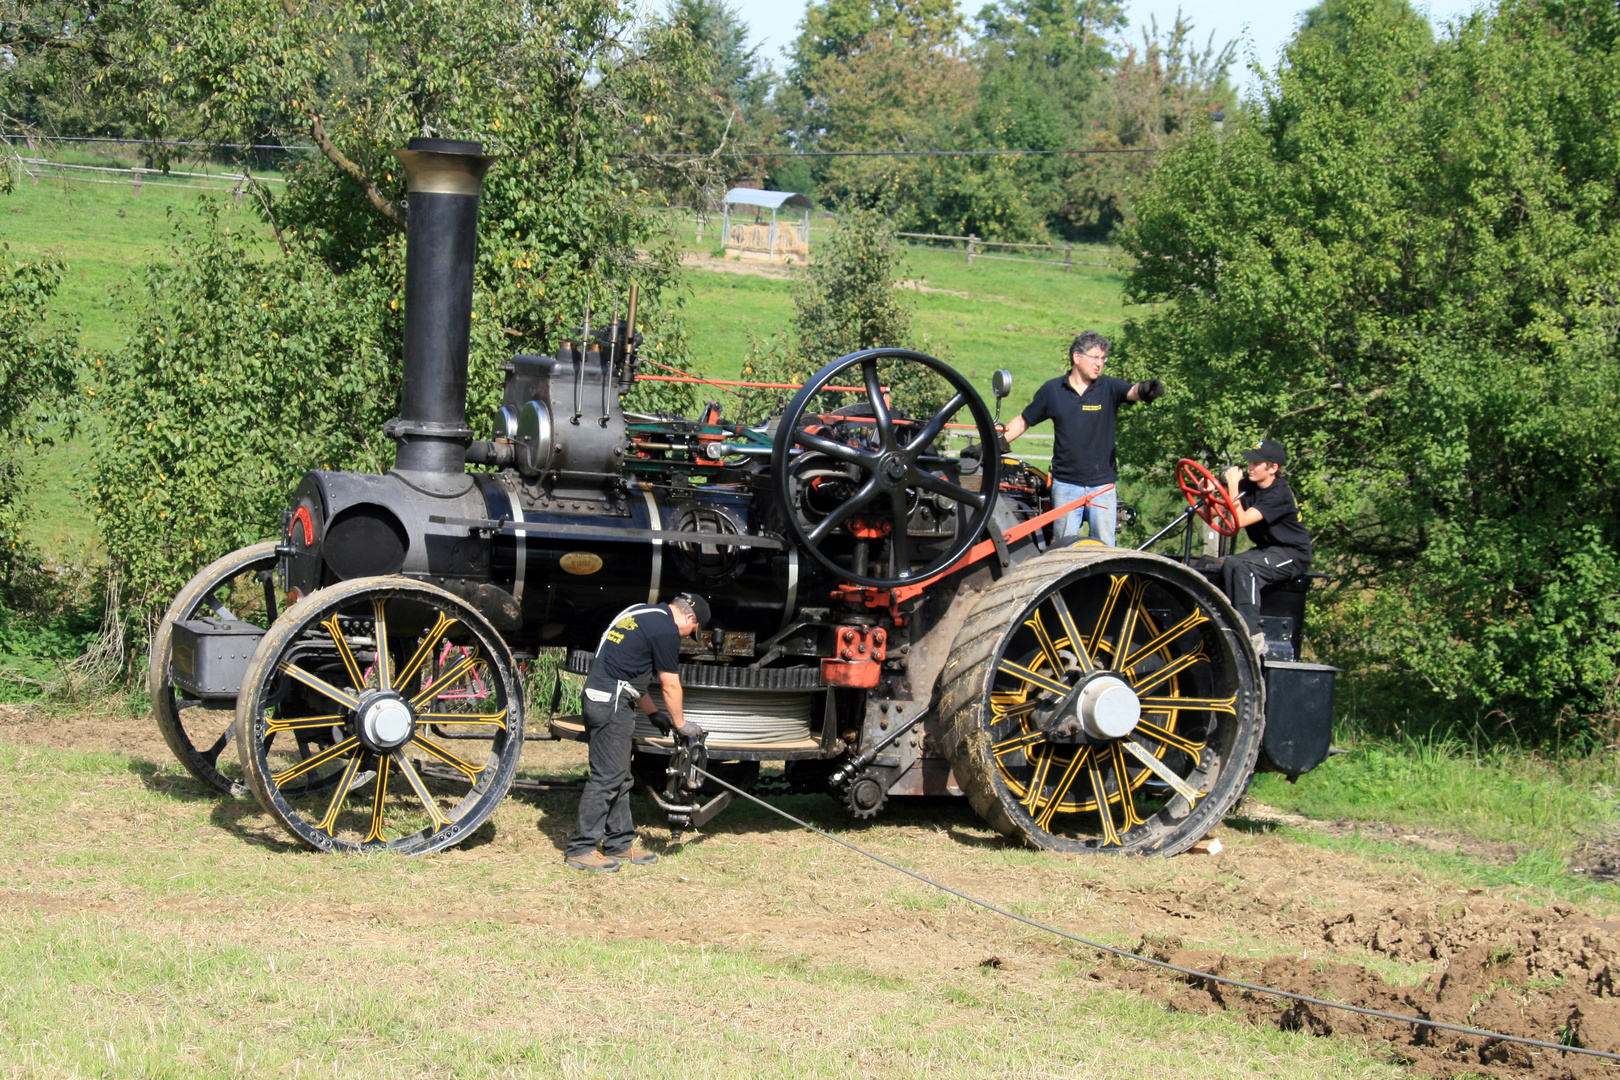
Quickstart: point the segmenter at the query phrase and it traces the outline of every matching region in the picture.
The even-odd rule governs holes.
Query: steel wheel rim
[[[350,581],[316,593],[292,608],[266,637],[249,668],[237,714],[237,746],[257,800],[298,840],[316,850],[421,854],[461,843],[487,820],[508,790],[524,745],[522,688],[504,643],[481,615],[450,593],[400,578]],[[316,753],[287,754],[282,736],[308,732],[322,742]]]
[[[253,616],[269,616],[274,612],[243,607],[237,597],[263,603],[259,584],[253,580],[260,571],[275,569],[277,541],[268,541],[237,551],[208,565],[182,589],[154,635],[148,675],[153,711],[161,734],[180,763],[199,781],[222,794],[244,797],[250,793],[247,782],[219,771],[219,757],[235,738],[234,709],[208,709],[182,696],[169,677],[173,625],[207,613],[225,617],[250,616],[243,621],[258,622]],[[217,727],[221,730],[200,749],[192,737],[199,730],[211,731]],[[219,718],[215,724],[199,724],[206,715]]]
[[[1229,786],[1240,728],[1254,717],[1253,673],[1220,612],[1198,590],[1165,574],[1160,564],[1126,558],[1088,566],[1045,589],[1014,619],[996,647],[992,675],[982,705],[992,777],[1008,813],[1046,846],[1071,850],[1129,850],[1196,817],[1214,792]],[[1126,683],[1141,703],[1141,718],[1128,735],[1073,744],[1050,742],[1040,724],[1041,715],[1074,689],[1099,675],[1110,675]]]

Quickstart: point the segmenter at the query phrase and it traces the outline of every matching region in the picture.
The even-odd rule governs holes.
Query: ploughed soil
[[[1351,1005],[1620,1054],[1620,922],[1563,902],[1541,907],[1432,876],[1397,857],[1369,858],[1311,846],[1280,830],[1280,816],[1250,804],[1216,830],[1219,853],[1119,862],[1012,853],[962,805],[887,812],[878,829],[847,827],[823,798],[776,801],[953,887],[1003,904],[1031,897],[1034,917],[1178,966]],[[1302,1003],[1143,965],[1031,931],[964,903],[939,904],[926,887],[877,868],[761,811],[726,814],[680,848],[668,844],[647,807],[637,809],[649,847],[665,852],[664,864],[628,875],[555,875],[536,884],[532,907],[514,894],[511,919],[570,933],[740,944],[835,962],[916,978],[935,972],[991,968],[995,979],[1051,993],[1050,972],[1077,964],[1093,985],[1145,994],[1172,1010],[1365,1041],[1405,1064],[1410,1075],[1567,1078],[1620,1077],[1620,1062],[1535,1048]],[[0,707],[0,741],[119,752],[160,765],[172,760],[149,717],[94,715],[73,718]],[[513,792],[492,838],[435,859],[557,866],[570,795]],[[379,919],[411,925],[426,908],[407,897],[320,913],[325,919],[353,917],[357,932],[374,933]],[[584,759],[578,744],[540,744],[529,749],[538,772],[577,772]],[[1405,833],[1413,847],[1462,847],[1482,860],[1511,857],[1510,851],[1456,837]],[[250,804],[241,804],[238,831],[267,846],[284,846],[285,837]],[[1314,824],[1287,817],[1292,829],[1344,830],[1355,823]],[[1614,856],[1596,851],[1592,871]]]

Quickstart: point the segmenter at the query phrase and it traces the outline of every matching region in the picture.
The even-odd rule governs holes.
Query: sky
[[[1162,28],[1173,25],[1178,9],[1194,24],[1194,39],[1202,45],[1213,30],[1217,46],[1229,40],[1238,40],[1238,60],[1232,73],[1235,82],[1245,94],[1256,86],[1247,64],[1251,56],[1268,68],[1274,67],[1282,49],[1304,11],[1314,4],[1297,0],[1249,0],[1239,3],[1210,0],[1134,0],[1127,8],[1130,25],[1125,33],[1134,41],[1154,17]],[[755,43],[762,45],[760,52],[780,73],[787,65],[780,52],[797,36],[797,27],[805,8],[804,0],[730,0],[753,31]],[[1439,32],[1446,21],[1468,14],[1481,0],[1415,0],[1414,7],[1427,14]],[[962,3],[963,10],[973,15],[982,5],[978,0]]]

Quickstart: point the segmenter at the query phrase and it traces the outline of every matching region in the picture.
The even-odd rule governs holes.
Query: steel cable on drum
[[[809,740],[812,696],[809,692],[736,690],[702,687],[685,688],[683,711],[686,718],[695,721],[707,731],[712,741],[730,746],[755,746],[805,742]],[[649,721],[637,716],[635,735],[637,739],[655,739],[664,737]]]
[[[1620,1054],[1534,1039],[1342,1003],[1184,967],[1092,940],[1016,913],[958,890],[869,851],[798,818],[699,767],[697,772],[724,788],[804,828],[863,856],[974,905],[1032,927],[1118,957],[1187,976],[1298,1002],[1408,1024],[1565,1053],[1572,1053],[1620,1062]]]

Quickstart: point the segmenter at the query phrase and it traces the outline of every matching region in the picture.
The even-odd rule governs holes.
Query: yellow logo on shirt
[[[1102,407],[1101,405],[1092,405],[1088,406],[1082,406],[1082,411],[1101,411]]]
[[[621,631],[629,631],[637,628],[637,623],[634,616],[626,616],[616,622],[606,635],[607,639],[616,644],[621,643],[626,635]]]

